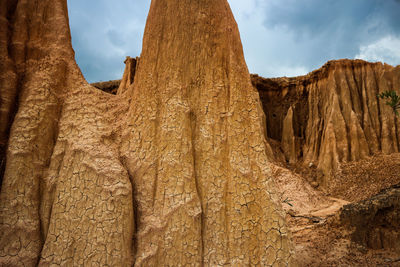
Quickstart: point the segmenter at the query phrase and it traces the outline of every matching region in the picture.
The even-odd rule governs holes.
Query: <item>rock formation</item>
[[[144,37],[142,55],[134,77],[129,73],[123,77],[131,86],[122,85],[116,96],[102,92],[87,84],[75,62],[70,37],[66,0],[0,0],[0,55],[1,59],[0,84],[0,159],[5,165],[0,201],[0,266],[68,265],[152,266],[189,265],[268,265],[281,266],[294,265],[288,233],[278,200],[267,156],[271,151],[265,139],[264,117],[257,91],[252,86],[243,55],[238,29],[226,0],[203,1],[152,0]]]
[[[377,97],[379,93],[389,90],[394,90],[400,94],[400,66],[394,67],[377,63],[370,63],[360,60],[340,60],[327,62],[322,68],[307,75],[293,78],[283,78],[265,79],[253,74],[252,81],[260,94],[267,120],[267,137],[280,142],[287,161],[291,163],[297,162],[306,166],[314,165],[324,173],[325,178],[321,178],[319,182],[326,185],[333,173],[339,170],[342,163],[359,160],[380,153],[388,154],[398,152],[400,143],[399,122],[390,107]]]
[[[59,131],[59,121],[62,111],[62,96],[83,84],[84,80],[74,60],[74,54],[71,46],[66,1],[10,1],[0,0],[1,24],[0,30],[1,40],[0,47],[1,64],[0,125],[1,153],[7,145],[6,159],[2,154],[1,160],[5,166],[0,202],[0,260],[2,266],[31,266],[36,264],[47,233],[47,226],[50,218],[41,213],[41,206],[47,205],[49,209],[53,203],[42,201],[42,190],[50,189],[45,187],[47,174]]]
[[[238,29],[226,0],[202,1],[152,0],[140,59],[127,57],[125,71],[121,81],[88,85],[75,62],[70,36],[66,0],[0,0],[0,176],[3,180],[0,198],[0,266],[97,265],[124,266],[222,266],[295,266],[289,228],[293,231],[294,251],[301,256],[301,265],[320,264],[323,257],[328,265],[362,265],[368,262],[363,256],[353,259],[358,252],[347,245],[352,242],[368,248],[394,250],[393,262],[398,262],[399,222],[399,189],[394,187],[374,196],[382,188],[399,182],[400,158],[399,123],[392,111],[376,95],[387,90],[400,90],[400,68],[357,60],[330,61],[320,69],[302,77],[266,79],[249,74],[244,59]],[[315,172],[319,180],[310,186],[303,177],[284,167],[289,166]],[[331,195],[345,199],[335,199],[314,188],[332,185]],[[358,201],[339,210],[348,201]],[[377,258],[377,265],[385,261]],[[286,212],[286,223],[281,204]]]
[[[134,80],[137,68],[139,61],[139,57],[133,58],[132,58],[128,56],[124,62],[125,64],[125,68],[122,79],[118,87],[117,94],[121,94],[125,92],[134,82]]]
[[[309,124],[316,128],[315,132],[322,135],[327,130],[324,123],[317,124],[309,118],[309,112],[324,114],[332,108],[333,101],[329,101],[321,96],[336,94],[339,87],[336,82],[343,76],[357,77],[359,85],[340,86],[355,96],[350,100],[341,96],[342,109],[358,110],[347,103],[356,103],[365,102],[377,105],[379,113],[368,112],[373,121],[379,122],[379,127],[391,120],[396,121],[393,112],[375,95],[379,92],[396,88],[399,75],[398,69],[390,66],[356,60],[341,60],[330,62],[320,69],[306,76],[291,78],[265,79],[252,74],[252,82],[259,91],[267,117],[268,141],[272,146],[274,156],[269,159],[284,167],[271,166],[275,183],[287,216],[289,229],[293,231],[293,241],[300,266],[319,266],[323,264],[330,266],[374,266],[395,264],[400,262],[399,245],[400,235],[398,214],[399,206],[399,189],[392,185],[400,182],[400,153],[393,153],[383,150],[381,143],[392,143],[395,148],[397,140],[379,141],[388,138],[381,136],[377,142],[379,149],[359,157],[355,154],[348,158],[336,157],[335,165],[319,165],[319,158],[324,159],[319,151],[315,151],[317,160],[309,162],[304,159],[303,152],[307,146],[305,140],[310,138],[306,131]],[[350,140],[350,145],[365,143],[361,135],[354,135],[354,125],[334,124],[336,132],[341,132]],[[326,148],[329,140],[319,137],[317,146]],[[382,131],[364,124],[362,131]],[[107,90],[108,83],[96,84],[99,89]],[[376,73],[367,75],[362,69],[373,69]],[[334,142],[330,142],[331,147],[341,147]],[[353,153],[360,148],[356,146],[348,153]],[[376,76],[379,83],[373,83],[372,77]],[[120,86],[117,82],[113,85],[115,90]],[[310,96],[313,89],[319,92]],[[365,100],[365,95],[369,95],[372,99]],[[299,174],[294,174],[289,169],[295,170]],[[321,185],[320,190],[312,189]],[[332,76],[335,72],[339,72],[338,76]],[[133,72],[126,68],[125,73]],[[341,117],[346,112],[340,111]],[[321,169],[326,172],[325,177]]]
[[[109,80],[111,81],[103,82],[99,82],[91,83],[91,85],[103,91],[111,94],[116,95],[119,87],[121,83],[121,80]]]
[[[251,75],[252,84],[259,92],[266,118],[267,129],[266,134],[269,143],[279,143],[272,153],[267,145],[268,154],[271,160],[286,161],[292,165],[316,166],[324,175],[318,175],[319,183],[323,185],[328,185],[334,174],[341,169],[341,165],[348,162],[356,162],[374,155],[395,153],[399,152],[400,141],[399,122],[392,110],[376,95],[388,90],[396,90],[399,94],[400,82],[400,66],[394,67],[377,63],[372,63],[359,60],[338,60],[329,62],[319,69],[307,75],[290,78],[263,78],[257,75]],[[129,73],[134,73],[136,68],[127,63],[124,78]],[[107,91],[108,83],[92,84],[102,90]],[[279,154],[281,149],[284,157],[274,157],[273,154]],[[120,86],[115,82],[114,89]]]
[[[126,127],[122,138],[121,157],[132,179],[135,193],[138,216],[135,247],[137,264],[151,266],[160,264],[175,265],[178,258],[182,265],[197,263],[205,265],[285,265],[290,262],[289,243],[285,226],[275,199],[274,187],[268,163],[264,133],[263,114],[257,91],[252,86],[243,55],[238,29],[227,2],[223,0],[194,2],[186,1],[152,1],[143,41],[143,48],[133,86],[121,95],[131,100]]]

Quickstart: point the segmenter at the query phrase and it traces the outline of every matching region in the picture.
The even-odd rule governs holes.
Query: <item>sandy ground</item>
[[[400,266],[400,253],[393,250],[374,250],[365,248],[350,241],[350,231],[340,224],[338,213],[343,205],[362,200],[375,195],[382,190],[400,182],[400,153],[391,155],[378,155],[356,163],[343,164],[341,169],[332,179],[330,186],[325,188],[314,188],[309,184],[316,179],[312,175],[318,174],[313,170],[305,171],[296,173],[284,167],[275,165],[271,166],[276,182],[283,208],[286,213],[288,224],[291,231],[299,266]]]

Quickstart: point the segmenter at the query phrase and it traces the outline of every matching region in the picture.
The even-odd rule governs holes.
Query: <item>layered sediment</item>
[[[297,163],[307,166],[315,166],[323,172],[325,177],[320,179],[320,183],[327,184],[332,174],[339,170],[342,163],[357,161],[379,153],[388,154],[399,152],[399,121],[390,107],[386,105],[386,101],[379,99],[378,94],[392,89],[400,94],[400,66],[394,67],[380,63],[371,63],[360,60],[338,60],[329,62],[321,68],[301,77],[265,79],[256,75],[252,76],[253,85],[258,89],[266,117],[268,138],[280,142],[280,146],[284,153],[286,161],[293,164]]]

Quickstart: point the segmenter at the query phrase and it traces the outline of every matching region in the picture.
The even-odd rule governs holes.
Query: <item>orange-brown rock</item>
[[[109,80],[111,81],[101,82],[97,82],[89,84],[103,91],[114,95],[118,93],[117,92],[121,82],[121,80]]]
[[[151,6],[144,36],[143,48],[134,83],[123,95],[131,99],[126,130],[122,138],[122,159],[132,179],[135,192],[138,217],[136,233],[136,264],[150,266],[161,264],[174,265],[178,258],[181,265],[196,264],[209,266],[232,265],[285,265],[291,262],[287,232],[274,192],[274,185],[268,162],[264,130],[263,114],[257,91],[252,86],[244,58],[238,30],[227,1],[186,1],[153,1]]]
[[[267,134],[269,138],[281,141],[281,146],[288,162],[292,163],[299,162],[306,166],[314,165],[323,171],[326,177],[331,177],[331,174],[340,169],[341,163],[359,160],[378,153],[390,154],[399,151],[399,122],[392,110],[376,95],[388,90],[394,90],[400,94],[400,66],[394,67],[378,63],[370,63],[360,60],[340,60],[328,62],[320,69],[303,76],[292,78],[282,78],[266,79],[253,75],[252,82],[259,90],[267,120]],[[329,183],[329,178],[325,178],[318,182]]]
[[[40,211],[42,200],[42,189],[45,190],[45,179],[59,131],[58,123],[62,110],[62,97],[69,90],[82,84],[84,80],[74,60],[74,55],[70,42],[66,1],[8,1],[0,0],[1,42],[0,54],[1,58],[0,131],[2,149],[8,144],[5,162],[5,169],[1,191],[0,206],[0,257],[1,265],[8,266],[35,265],[38,261],[39,254],[42,250],[47,229],[43,228],[41,224],[46,224],[49,218],[41,218]]]
[[[124,75],[125,84],[116,96],[102,92],[87,84],[75,62],[71,45],[66,0],[0,0],[1,68],[0,138],[2,151],[6,148],[6,162],[0,200],[0,266],[46,266],[50,265],[171,266],[264,265],[285,266],[294,264],[287,230],[278,200],[267,154],[271,152],[264,135],[265,128],[262,109],[257,91],[252,87],[243,55],[238,29],[226,0],[202,1],[153,0],[144,36],[143,50],[132,86],[133,75]]]
[[[134,82],[134,80],[139,61],[139,57],[133,58],[132,58],[128,56],[124,62],[125,64],[125,68],[122,79],[120,82],[117,92],[117,94],[121,94],[127,90]]]
[[[287,162],[291,164],[302,165],[306,167],[315,166],[325,174],[317,177],[321,184],[326,185],[343,163],[359,161],[368,157],[382,153],[387,154],[398,152],[399,123],[393,112],[376,94],[389,90],[399,90],[400,86],[399,78],[400,74],[399,68],[379,63],[371,63],[360,60],[339,60],[329,62],[320,69],[304,76],[289,78],[278,78],[266,79],[255,75],[251,76],[252,83],[258,89],[263,105],[267,120],[267,129],[266,134],[270,141],[279,143]],[[127,77],[135,72],[136,64],[127,64],[123,75]],[[271,155],[279,152],[279,147],[271,153],[268,148],[270,159],[277,158]],[[130,83],[125,82],[123,87]],[[105,90],[102,84],[100,89]]]

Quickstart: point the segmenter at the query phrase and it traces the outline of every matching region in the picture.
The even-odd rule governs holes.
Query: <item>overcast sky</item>
[[[393,65],[400,65],[400,0],[228,0],[238,24],[249,71],[265,77],[295,76],[305,74],[320,67],[328,60],[344,58],[359,58],[371,61],[381,61]],[[150,2],[150,0],[68,0],[72,41],[78,63],[88,82],[103,81],[121,78],[124,67],[123,62],[126,56],[140,56],[143,33]]]

